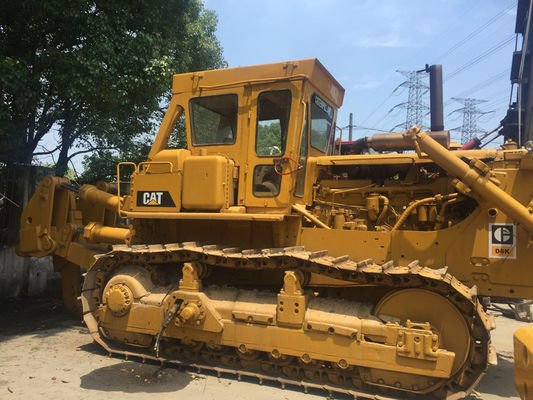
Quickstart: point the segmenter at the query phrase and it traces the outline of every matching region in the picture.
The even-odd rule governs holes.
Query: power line
[[[484,96],[485,97],[491,100],[486,101],[490,103],[485,104],[485,107],[491,107],[493,103],[494,104],[498,104],[501,103],[505,98],[505,100],[509,99],[507,94],[501,95],[501,91],[499,92]],[[455,96],[451,98],[450,99],[446,104],[446,108],[450,106],[455,101],[454,99],[460,96]]]
[[[367,122],[377,111],[381,109],[381,108],[395,93],[395,91],[392,91],[382,102],[378,104],[374,110],[361,122],[363,124]]]
[[[499,111],[505,108],[512,97],[512,84],[510,88],[511,95],[507,94],[501,95],[502,91],[500,90],[491,94],[486,96],[487,98],[491,99],[489,103],[485,104],[484,103],[485,109],[493,109],[491,112],[495,115],[499,114]],[[511,69],[507,69],[494,75],[487,79],[475,85],[469,89],[462,92],[454,97],[459,97],[472,94],[480,90],[482,90],[490,86],[499,81],[497,80],[506,75]],[[446,108],[453,102],[452,98],[444,104]],[[456,129],[460,130],[461,128]]]
[[[434,43],[438,43],[441,42],[441,38],[448,37],[450,33],[457,30],[458,26],[463,25],[463,21],[459,19],[455,19],[449,24],[447,24],[447,29],[442,31],[432,38],[430,44],[432,49],[434,49]],[[427,56],[428,42],[413,56],[413,59],[419,59],[422,54],[425,58]],[[462,13],[462,18],[467,18],[474,9],[479,6],[473,1],[471,7],[465,9]]]
[[[445,79],[449,80],[473,66],[477,64],[492,54],[501,49],[515,38],[515,34],[511,35],[500,42],[485,51],[468,62],[464,64],[448,75]]]
[[[380,110],[385,103],[394,95],[398,93],[397,92],[400,88],[404,88],[403,87],[401,84],[398,86],[379,104],[378,105],[361,123],[364,124],[379,110]]]
[[[497,98],[492,100],[488,103],[486,105],[487,108],[491,108],[502,103],[506,103],[507,104],[508,97],[506,93],[503,97],[501,96]]]
[[[383,118],[382,118],[374,125],[384,126],[388,124],[386,121],[392,120],[396,120],[397,116],[395,115],[398,114],[393,112],[396,111],[400,111],[400,109],[398,108],[393,108],[388,111]],[[387,131],[390,131],[392,129],[387,129]]]
[[[468,89],[467,89],[453,97],[462,97],[466,95],[470,95],[476,92],[494,84],[495,83],[499,82],[499,80],[507,75],[512,70],[508,67],[507,69],[499,73],[492,76]]]
[[[373,127],[367,127],[358,125],[354,125],[354,129],[361,130],[368,130],[380,132],[386,132],[389,130],[387,129],[381,129]]]
[[[393,95],[398,94],[398,90],[404,88],[404,85],[403,87],[401,83],[399,86],[398,86],[383,99],[372,111],[364,120],[362,120],[361,124],[365,124],[376,112],[382,108],[382,107]]]
[[[472,32],[465,37],[435,59],[432,63],[433,64],[440,62],[446,57],[452,53],[470,40],[478,35],[488,27],[498,20],[507,13],[507,12],[516,7],[516,3],[510,6],[499,12],[491,18],[485,23],[477,28]]]

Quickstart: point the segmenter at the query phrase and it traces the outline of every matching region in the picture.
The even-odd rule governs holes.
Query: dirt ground
[[[0,310],[0,399],[99,399],[145,400],[148,396],[152,399],[217,399],[238,400],[242,399],[267,400],[308,400],[329,398],[327,393],[319,391],[307,394],[299,389],[282,389],[277,385],[260,385],[254,379],[239,381],[231,377],[218,377],[211,375],[199,375],[192,371],[130,361],[108,356],[92,340],[87,330],[80,321],[73,318],[62,310],[60,298],[12,300],[3,303]],[[491,367],[481,383],[478,394],[471,396],[471,400],[519,399],[514,387],[513,372],[512,334],[517,328],[526,325],[495,312],[498,326],[492,335],[498,354],[498,367]]]

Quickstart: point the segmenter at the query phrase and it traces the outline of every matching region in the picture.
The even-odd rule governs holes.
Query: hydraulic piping
[[[303,206],[295,204],[296,205],[292,205],[292,209],[301,214],[312,222],[316,225],[321,227],[325,229],[331,229],[330,227],[321,221],[316,217],[303,208]]]
[[[398,230],[403,224],[411,213],[413,209],[423,204],[435,201],[437,202],[441,202],[444,200],[449,200],[457,197],[458,196],[457,192],[452,194],[447,195],[441,196],[443,195],[437,195],[433,197],[430,197],[414,201],[408,206],[400,216],[398,220],[391,230],[392,231]]]

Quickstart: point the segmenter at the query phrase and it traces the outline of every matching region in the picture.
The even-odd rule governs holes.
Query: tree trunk
[[[71,143],[66,142],[65,139],[63,139],[58,158],[55,168],[55,174],[60,177],[65,176],[65,175],[68,171],[68,150],[70,149]]]
[[[65,175],[68,171],[68,162],[69,160],[68,153],[75,139],[74,135],[75,129],[75,125],[72,110],[68,106],[64,114],[64,122],[60,131],[61,137],[61,146],[57,162],[55,167],[55,171],[56,175],[61,177]]]

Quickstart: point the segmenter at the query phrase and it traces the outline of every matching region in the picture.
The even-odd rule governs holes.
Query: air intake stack
[[[443,90],[442,69],[442,65],[438,64],[436,65],[426,66],[426,71],[429,72],[430,86],[430,103],[431,125],[431,131],[444,131],[443,110]]]

